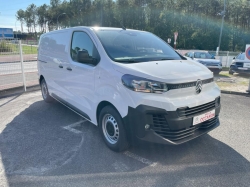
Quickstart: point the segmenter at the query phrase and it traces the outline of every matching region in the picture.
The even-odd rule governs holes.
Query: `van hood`
[[[197,62],[189,60],[167,60],[163,61],[155,61],[136,63],[125,64],[121,63],[114,63],[114,69],[124,74],[130,74],[135,76],[139,76],[145,78],[161,81],[171,83],[190,82],[195,81],[198,79],[207,79],[213,77],[213,74],[208,68],[201,64]]]

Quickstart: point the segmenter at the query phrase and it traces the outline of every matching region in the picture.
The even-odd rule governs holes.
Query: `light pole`
[[[220,50],[221,40],[224,23],[224,21],[226,10],[226,0],[224,0],[224,9],[221,13],[217,14],[222,16],[222,21],[220,33],[219,42],[217,50],[218,53]]]
[[[17,19],[15,23],[16,33],[16,40],[17,38],[17,31],[16,22],[18,21]]]
[[[67,13],[63,13],[59,15],[58,14],[57,21],[57,31],[59,27],[58,19],[61,15],[65,15]]]

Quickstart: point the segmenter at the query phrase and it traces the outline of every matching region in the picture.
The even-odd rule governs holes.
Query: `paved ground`
[[[19,62],[20,60],[20,54],[18,53],[14,53],[10,55],[1,55],[0,58],[0,64],[3,63],[15,62]],[[23,56],[23,60],[25,61],[29,61],[36,60],[37,58],[37,54],[24,54]]]
[[[23,85],[23,81],[22,77],[21,66],[20,62],[15,62],[17,63],[0,63],[0,90],[2,90],[16,87],[21,86]],[[24,68],[26,80],[26,85],[30,86],[33,85],[37,85],[38,83],[37,65],[37,61],[31,61],[29,62],[24,62]]]
[[[68,186],[166,186],[249,186],[250,182],[250,128],[249,124],[250,118],[250,97],[230,95],[222,95],[222,101],[221,126],[208,134],[183,145],[177,146],[166,146],[143,143],[133,147],[123,153],[114,153],[105,146],[98,132],[97,128],[58,103],[47,104],[42,100],[40,92],[33,92],[23,95],[1,99],[0,104],[0,186],[56,186],[60,187]]]

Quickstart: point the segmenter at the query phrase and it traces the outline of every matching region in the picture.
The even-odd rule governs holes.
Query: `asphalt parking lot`
[[[37,91],[16,96],[0,99],[0,186],[56,186],[60,187],[69,186],[190,186],[249,186],[250,180],[250,97],[222,94],[222,109],[220,117],[221,125],[210,133],[199,138],[179,146],[170,146],[141,143],[132,147],[124,153],[115,153],[108,149],[102,140],[97,127],[88,122],[57,102],[50,104],[45,103],[42,99],[40,91]]]

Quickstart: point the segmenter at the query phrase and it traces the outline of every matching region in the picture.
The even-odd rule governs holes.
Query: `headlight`
[[[137,92],[152,93],[163,93],[168,91],[168,88],[166,83],[163,83],[147,79],[131,75],[127,74],[126,74],[122,76],[122,82],[124,86],[132,90]]]

